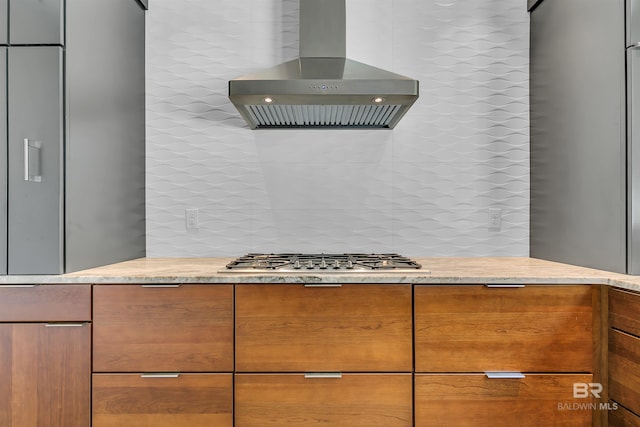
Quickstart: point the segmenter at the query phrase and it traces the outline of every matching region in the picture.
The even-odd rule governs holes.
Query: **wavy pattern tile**
[[[347,0],[347,50],[349,57],[419,79],[422,96],[394,131],[250,131],[226,97],[228,80],[298,56],[298,0],[241,0],[230,2],[155,0],[148,14],[147,93],[147,239],[149,256],[232,256],[251,251],[394,251],[413,256],[469,256],[528,255],[529,231],[529,143],[528,68],[529,21],[524,1],[496,0],[473,2],[458,0]],[[200,229],[186,231],[184,209],[199,208]],[[492,231],[488,226],[488,209],[502,208],[502,229]]]

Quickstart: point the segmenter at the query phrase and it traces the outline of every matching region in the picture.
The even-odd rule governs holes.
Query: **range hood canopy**
[[[350,128],[389,129],[394,127],[419,96],[418,81],[410,78],[346,58],[346,13],[345,0],[300,0],[300,57],[257,73],[229,81],[229,98],[252,129],[311,128]]]

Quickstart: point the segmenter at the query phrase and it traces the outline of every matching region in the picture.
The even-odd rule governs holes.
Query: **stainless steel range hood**
[[[346,58],[346,15],[345,0],[300,0],[300,58],[287,62],[257,73],[229,81],[229,98],[252,129],[311,128],[351,128],[392,129],[416,100],[419,94],[418,81]]]

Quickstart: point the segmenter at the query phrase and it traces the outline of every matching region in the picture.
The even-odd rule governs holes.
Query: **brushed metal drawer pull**
[[[304,287],[309,288],[341,288],[342,286],[342,284],[304,284]]]
[[[490,379],[520,379],[525,378],[525,375],[520,372],[485,372],[485,375]]]
[[[84,323],[47,323],[46,322],[45,327],[82,327],[86,324]]]
[[[331,379],[338,379],[342,378],[342,373],[340,372],[309,372],[304,374],[304,377],[308,379],[324,379],[328,378]]]
[[[485,287],[490,288],[524,288],[527,286],[523,284],[485,284]]]
[[[141,285],[142,288],[178,288],[182,286],[181,284],[151,284],[147,285]]]
[[[34,288],[38,286],[40,286],[36,284],[23,284],[19,285],[0,285],[0,288]]]
[[[180,373],[144,373],[139,376],[142,378],[178,378],[180,375]]]

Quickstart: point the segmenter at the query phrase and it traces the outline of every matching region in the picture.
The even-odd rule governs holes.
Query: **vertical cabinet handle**
[[[31,182],[42,182],[41,167],[41,152],[42,144],[38,141],[30,141],[27,137],[24,140],[24,180]]]

